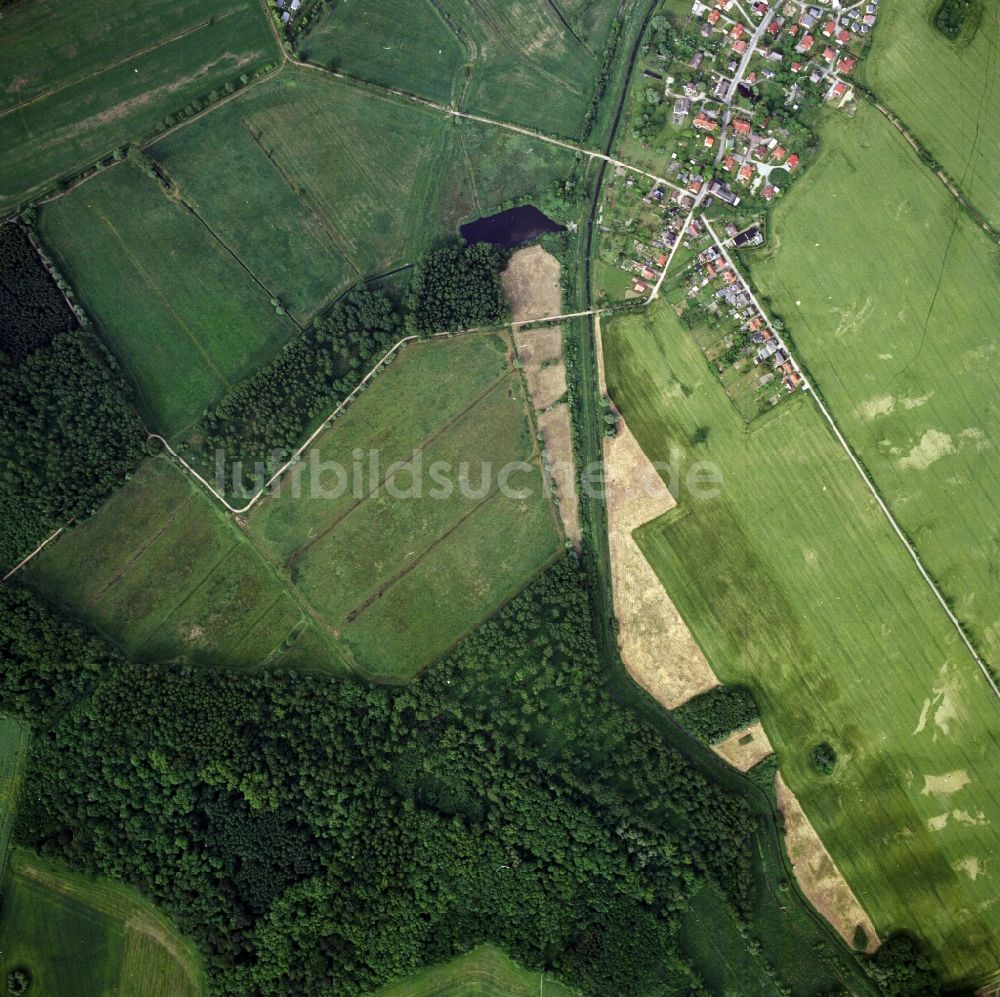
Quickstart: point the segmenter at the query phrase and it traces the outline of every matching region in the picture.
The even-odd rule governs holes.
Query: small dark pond
[[[509,249],[530,241],[545,233],[565,231],[566,227],[555,222],[533,205],[526,205],[513,208],[493,215],[480,218],[461,226],[460,231],[463,238],[470,244],[488,242]]]

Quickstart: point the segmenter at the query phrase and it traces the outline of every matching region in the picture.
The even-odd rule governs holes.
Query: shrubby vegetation
[[[581,571],[568,556],[416,683],[401,689],[280,673],[253,675],[124,664],[110,671],[91,697],[35,736],[16,831],[19,842],[83,869],[126,880],[160,903],[206,952],[214,993],[357,994],[491,938],[527,966],[544,966],[590,993],[640,993],[679,965],[674,943],[680,914],[699,879],[716,880],[741,917],[749,910],[752,883],[748,837],[755,823],[742,799],[723,793],[626,708],[615,702],[604,682]],[[696,979],[688,992],[705,992]]]
[[[402,320],[382,291],[356,290],[349,293],[300,338],[285,346],[271,362],[229,390],[223,400],[203,418],[201,429],[207,450],[225,450],[227,473],[231,472],[233,460],[244,462],[244,481],[226,483],[231,486],[254,487],[248,475],[257,462],[266,464],[276,450],[286,454],[300,444],[307,426],[353,390],[372,364],[400,339]]]
[[[35,350],[47,344],[56,333],[71,330],[76,324],[75,319],[24,232],[16,223],[0,224],[0,352],[18,363]]]
[[[146,451],[145,434],[112,359],[89,332],[78,330],[56,334],[48,346],[36,350],[17,366],[0,356],[0,374],[5,386],[4,404],[0,409],[0,455],[5,469],[0,481],[0,563],[11,564],[29,551],[55,526],[88,514],[133,469]]]
[[[935,14],[934,24],[938,31],[951,40],[955,40],[961,32],[969,15],[973,8],[973,0],[942,0]]]
[[[673,711],[674,717],[693,735],[706,744],[713,744],[722,740],[730,734],[759,720],[759,709],[750,690],[741,686],[717,686],[709,691],[688,701]]]
[[[837,756],[833,747],[827,742],[822,742],[814,747],[810,753],[810,762],[813,768],[819,773],[828,775],[832,773],[837,763]]]
[[[425,334],[499,324],[508,317],[508,308],[500,278],[510,255],[498,247],[487,243],[479,243],[471,246],[455,245],[430,252],[417,265],[411,287],[409,306],[411,314],[408,320],[416,333]]]

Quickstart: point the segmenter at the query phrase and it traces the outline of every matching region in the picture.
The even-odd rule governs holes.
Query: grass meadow
[[[42,209],[41,233],[136,390],[139,410],[148,428],[173,438],[199,419],[205,409],[220,398],[227,386],[253,372],[298,331],[289,318],[278,316],[263,290],[224,246],[184,206],[165,195],[154,181],[126,164],[105,172]]]
[[[948,39],[935,28],[932,20],[940,4],[937,0],[904,3],[896,0],[881,7],[871,53],[863,65],[864,80],[936,159],[993,226],[1000,229],[1000,116],[996,112],[996,52],[1000,39],[1000,6],[987,0],[975,3],[965,30],[955,42]]]
[[[1000,871],[994,862],[1000,829],[1000,789],[993,775],[998,744],[997,706],[984,679],[807,395],[791,399],[747,430],[693,341],[667,306],[617,319],[603,328],[609,392],[651,460],[712,461],[724,478],[717,497],[698,499],[680,489],[678,508],[636,532],[638,541],[722,681],[748,683],[760,697],[765,727],[778,753],[785,777],[880,932],[909,927],[924,936],[936,951],[936,962],[951,980],[975,978],[993,970],[1000,955]],[[821,741],[833,743],[840,760],[833,776],[819,776],[809,765],[808,752]]]
[[[545,974],[522,968],[494,945],[484,944],[447,963],[426,968],[401,981],[389,985],[378,991],[376,997],[442,997],[459,994],[486,997],[536,997],[540,992],[552,997],[570,997],[577,992]]]
[[[545,495],[519,374],[509,366],[506,341],[490,333],[407,347],[375,382],[314,445],[316,460],[337,463],[352,473],[357,454],[364,454],[361,475],[339,497],[317,498],[315,487],[333,488],[336,480],[329,471],[313,471],[313,456],[307,453],[295,474],[250,514],[248,529],[263,554],[282,571],[317,616],[334,629],[345,656],[359,671],[381,680],[407,680],[449,648],[512,595],[560,549],[561,535],[552,509]],[[419,449],[425,470],[422,495],[410,498],[392,497],[382,485],[392,462],[410,460]],[[454,468],[467,461],[472,497],[457,487],[449,498],[436,498],[427,471],[435,461],[447,461]],[[528,499],[505,497],[497,491],[496,470],[515,459],[527,462],[531,468],[514,474],[509,484],[532,491]],[[482,460],[494,465],[493,478],[480,490]],[[414,480],[408,471],[395,480],[404,489]],[[379,469],[373,472],[367,454],[378,452]]]
[[[75,994],[117,994],[121,997],[198,997],[206,988],[200,957],[194,945],[179,935],[165,918],[136,892],[105,879],[91,879],[17,850],[12,857],[12,872],[0,906],[0,977],[5,978],[12,969],[25,966],[32,975],[31,993],[46,995]]]
[[[409,262],[425,250],[434,234],[436,210],[448,158],[445,154],[446,120],[439,112],[349,86],[317,71],[291,67],[212,113],[152,145],[150,154],[162,163],[207,224],[256,276],[304,319],[317,311],[358,279]]]
[[[210,497],[165,458],[155,458],[142,465],[132,480],[115,492],[96,514],[49,546],[26,568],[23,580],[112,640],[134,660],[154,662],[176,660],[254,670],[264,665],[341,673],[345,670],[335,650],[290,592]],[[294,657],[294,666],[285,659],[285,651]]]
[[[31,193],[109,153],[117,145],[149,133],[165,117],[218,86],[277,57],[277,49],[261,5],[254,0],[187,0],[151,6],[135,0],[80,5],[69,0],[43,0],[32,5],[12,5],[3,11],[4,77],[10,82],[0,93],[0,210],[18,203]]]
[[[996,250],[887,121],[864,105],[853,120],[830,116],[823,128],[824,153],[789,200],[777,206],[772,224],[777,246],[762,259],[752,256],[755,280],[787,324],[800,360],[806,364],[846,436],[863,460],[925,562],[989,661],[1000,667],[1000,529],[995,512],[1000,501],[1000,412],[998,408],[1000,347],[1000,275]]]
[[[0,885],[4,880],[7,853],[15,816],[23,771],[26,760],[29,740],[29,729],[25,723],[12,717],[0,716]]]
[[[535,3],[528,0],[424,0],[386,9],[373,0],[337,5],[306,38],[304,53],[312,61],[382,85],[401,89],[470,111],[571,138],[577,138],[590,102],[616,5],[586,0]]]

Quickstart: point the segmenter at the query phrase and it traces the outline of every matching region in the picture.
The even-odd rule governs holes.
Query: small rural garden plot
[[[997,705],[983,677],[807,396],[793,399],[746,429],[688,333],[665,304],[646,314],[617,318],[603,330],[610,394],[652,460],[667,460],[676,446],[683,463],[711,459],[724,476],[721,493],[710,500],[681,495],[677,509],[637,532],[639,543],[722,681],[749,684],[761,703],[764,723],[781,761],[783,772],[837,864],[880,930],[910,926],[933,945],[936,963],[951,980],[978,978],[993,970],[999,957],[997,872],[990,861],[1000,824],[1000,792],[993,774],[997,745]],[[840,761],[830,777],[813,772],[808,752],[823,740],[835,745]]]
[[[8,5],[4,11],[4,77],[10,82],[0,94],[0,210],[15,205],[25,196],[111,152],[116,145],[151,133],[163,119],[216,88],[276,58],[277,49],[261,5],[254,0],[186,0],[153,6],[134,0],[80,4],[67,0],[42,0],[38,3]]]
[[[335,650],[323,639],[313,641],[316,656],[305,662],[296,651],[297,642],[313,628],[296,601],[231,524],[226,523],[215,502],[164,457],[148,461],[105,504],[97,514],[50,545],[26,569],[22,580],[54,602],[68,607],[85,622],[107,636],[136,661],[181,660],[253,670],[265,663],[285,666],[282,650],[291,649],[304,669],[344,672]]]
[[[277,314],[266,292],[203,224],[183,205],[165,195],[157,183],[127,163],[101,174],[45,207],[40,216],[41,233],[136,390],[140,411],[149,429],[171,437],[193,423],[223,393],[227,385],[251,373],[298,330],[290,320]]]
[[[519,589],[559,548],[560,532],[545,492],[526,410],[523,386],[508,360],[509,343],[497,334],[480,334],[407,347],[357,402],[319,439],[274,495],[262,502],[249,516],[248,528],[263,553],[284,572],[318,616],[335,631],[345,656],[361,671],[381,679],[408,679],[435,659]],[[423,468],[418,495],[395,498],[385,486],[393,462],[413,460],[419,450]],[[510,487],[530,492],[526,498],[508,497],[498,491],[497,472],[515,460],[526,464],[510,477]],[[446,461],[453,492],[442,498],[429,470],[436,461]],[[405,470],[388,483],[405,492],[416,476]],[[347,472],[346,489],[338,495],[333,463]],[[467,488],[460,487],[461,464],[468,464]],[[481,474],[481,461],[491,466],[489,479]]]

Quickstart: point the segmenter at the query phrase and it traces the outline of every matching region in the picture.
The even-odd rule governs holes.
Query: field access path
[[[828,409],[815,389],[810,390],[810,384],[803,371],[803,387],[814,401],[823,417],[878,505],[880,509],[944,611],[986,679],[995,696],[1000,700],[1000,690],[989,669],[967,636],[961,624],[921,560],[919,555],[904,533],[872,480],[839,429]],[[754,304],[769,326],[773,326],[771,319],[757,298],[749,282],[743,277],[726,247],[724,241],[719,238],[706,215],[702,215],[701,219],[727,264],[735,274],[739,274]],[[801,370],[800,366],[793,360],[797,369]]]

